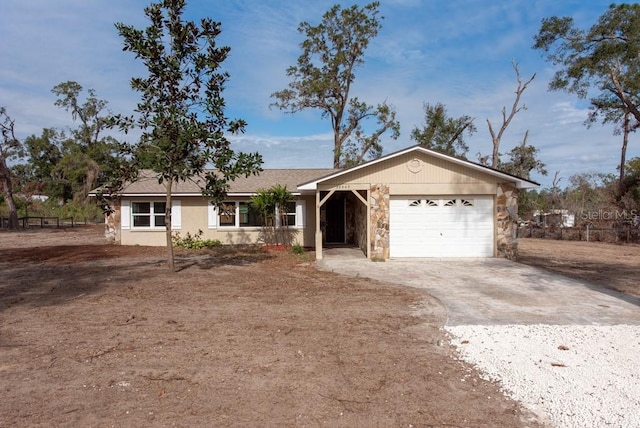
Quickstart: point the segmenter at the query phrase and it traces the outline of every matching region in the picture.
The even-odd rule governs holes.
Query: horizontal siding
[[[359,186],[380,183],[389,184],[393,186],[399,184],[455,184],[467,186],[476,184],[484,185],[483,189],[487,189],[487,186],[492,186],[492,193],[495,193],[496,178],[488,174],[460,165],[455,164],[443,159],[434,158],[424,153],[415,152],[392,158],[332,179],[322,183],[327,187],[346,185]],[[417,158],[419,165],[414,162]],[[395,188],[402,189],[401,185]]]

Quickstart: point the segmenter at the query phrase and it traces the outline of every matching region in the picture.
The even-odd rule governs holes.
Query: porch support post
[[[323,256],[322,251],[322,236],[320,216],[320,212],[321,204],[320,196],[321,192],[318,188],[316,191],[316,199],[315,220],[316,224],[315,231],[315,240],[316,260],[322,260]]]
[[[366,209],[366,234],[367,238],[366,257],[370,260],[370,245],[371,241],[370,232],[370,216],[371,218],[370,209],[370,189],[366,189],[366,199],[362,197],[358,191],[351,189],[352,193],[365,205]]]
[[[371,228],[371,188],[369,187],[366,192],[367,196],[367,205],[366,203],[367,211],[367,215],[366,222],[367,226],[366,230],[367,236],[367,248],[366,253],[367,259],[371,260],[371,232],[370,234]]]

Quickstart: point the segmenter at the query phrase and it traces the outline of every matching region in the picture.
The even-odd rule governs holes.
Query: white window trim
[[[217,226],[220,230],[226,230],[241,229],[245,230],[250,229],[258,229],[261,227],[251,226],[240,226],[240,221],[239,202],[248,202],[248,200],[228,199],[222,201],[223,203],[234,204],[234,225],[221,224],[219,221],[219,210],[215,209],[216,217],[215,221]]]
[[[304,200],[295,200],[295,225],[290,225],[286,227],[293,229],[302,229],[305,225],[306,205]],[[276,226],[281,228],[281,222],[279,213],[276,208]],[[293,214],[292,212],[288,214]]]
[[[121,229],[126,230],[131,229],[131,201],[127,200],[122,200],[120,209],[121,225]]]
[[[172,199],[171,208],[171,226],[172,230],[181,230],[181,200]]]
[[[207,211],[208,221],[208,228],[211,229],[217,229],[218,227],[218,211],[217,206],[209,202],[208,203]]]

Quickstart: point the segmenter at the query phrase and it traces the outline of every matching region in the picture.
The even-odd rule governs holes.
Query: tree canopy
[[[538,159],[537,154],[538,150],[533,146],[525,144],[529,135],[527,130],[521,144],[515,147],[507,153],[508,161],[505,162],[501,161],[498,164],[497,169],[522,178],[529,179],[532,171],[536,171],[542,175],[547,175],[546,165]]]
[[[551,17],[543,19],[538,33],[534,38],[534,48],[542,51],[548,61],[559,67],[549,85],[550,90],[563,90],[583,98],[589,97],[593,110],[591,121],[600,117],[604,123],[611,122],[621,124],[627,113],[634,117],[636,123],[640,121],[640,4],[612,4],[588,30],[577,28],[572,17]],[[620,167],[620,182],[624,177],[626,144],[623,143]]]
[[[352,85],[355,79],[355,69],[364,63],[364,54],[371,40],[376,37],[381,27],[378,8],[380,3],[376,1],[362,7],[355,5],[344,9],[337,4],[324,14],[321,23],[315,26],[307,22],[302,22],[297,30],[307,38],[301,43],[302,53],[295,64],[287,69],[286,74],[291,79],[288,88],[271,94],[276,100],[272,105],[292,114],[306,109],[316,109],[321,111],[323,117],[330,117],[334,137],[333,164],[335,168],[355,165],[382,154],[381,136],[389,130],[393,139],[398,138],[400,126],[394,109],[385,101],[374,107],[351,95]]]
[[[171,224],[171,196],[173,183],[189,180],[198,175],[204,176],[205,182],[202,192],[214,202],[220,202],[228,189],[228,182],[239,175],[248,175],[259,172],[262,161],[260,154],[234,153],[225,134],[243,132],[246,124],[244,120],[229,120],[224,113],[225,103],[222,93],[230,74],[219,69],[231,50],[228,46],[218,46],[217,39],[221,32],[221,23],[203,17],[199,23],[183,20],[185,0],[162,0],[145,8],[144,12],[151,25],[142,30],[119,22],[116,27],[124,42],[124,51],[132,52],[147,67],[148,75],[144,77],[133,77],[131,87],[142,95],[136,109],[137,117],[118,117],[118,122],[124,129],[134,125],[142,131],[140,141],[129,148],[133,159],[133,167],[148,166],[157,174],[159,182],[164,184],[166,191],[165,217],[168,267],[174,270]]]
[[[425,123],[422,128],[414,127],[411,134],[411,138],[424,147],[449,155],[465,159],[469,148],[465,141],[465,134],[469,136],[476,132],[476,128],[473,122],[474,118],[465,115],[458,118],[448,117],[445,105],[441,103],[432,104],[424,103],[425,119]]]

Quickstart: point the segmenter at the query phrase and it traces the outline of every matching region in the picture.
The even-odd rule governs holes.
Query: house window
[[[469,199],[461,199],[460,201],[460,205],[463,206],[474,206],[474,201]]]
[[[235,227],[236,223],[236,206],[235,202],[223,202],[219,208],[219,225],[222,227]]]
[[[438,205],[438,201],[436,200],[426,199],[425,202],[427,207],[437,207]]]
[[[421,200],[419,199],[417,200],[412,200],[409,202],[409,206],[412,207],[419,207],[421,204]]]
[[[249,201],[225,201],[217,207],[217,210],[212,211],[212,215],[217,215],[217,226],[214,219],[209,219],[210,228],[221,227],[249,228],[266,226],[265,221],[259,211],[253,208]],[[276,211],[276,222],[277,226],[285,226],[304,227],[304,201],[296,201],[287,203],[286,210],[282,215]]]
[[[133,223],[133,227],[146,228],[165,227],[165,218],[166,202],[131,202],[131,210]]]
[[[251,204],[247,202],[238,202],[239,222],[239,227],[258,227],[263,226],[262,216],[260,214],[257,210],[255,210]]]
[[[283,226],[296,226],[296,203],[294,202],[288,202],[286,206],[286,212],[282,214],[281,218],[284,222]]]
[[[455,206],[456,204],[456,203],[455,199],[451,200],[447,200],[444,202],[444,206],[447,207]]]
[[[238,202],[234,201],[225,201],[219,207],[219,227],[259,227],[263,226],[263,221],[259,212],[253,208],[248,201],[242,201]]]

